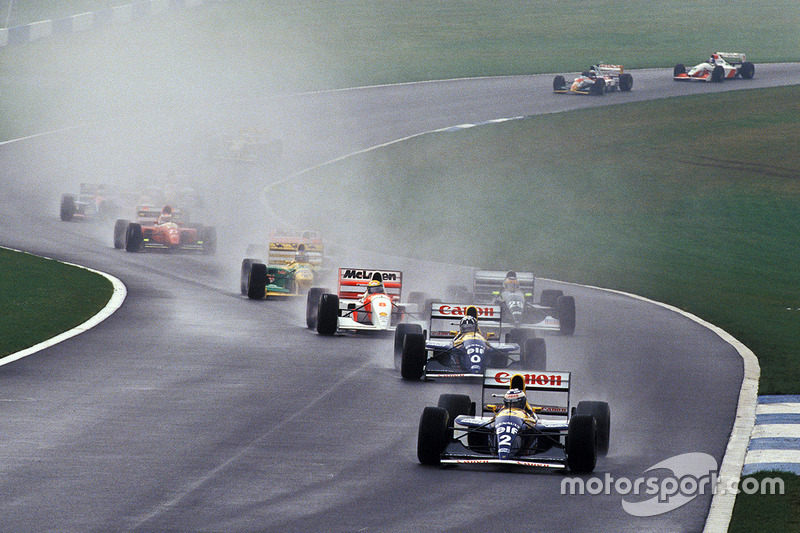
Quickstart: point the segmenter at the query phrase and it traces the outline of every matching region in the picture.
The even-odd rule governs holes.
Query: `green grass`
[[[0,248],[0,304],[5,318],[0,323],[0,357],[13,353],[36,344],[79,325],[102,309],[110,299],[113,289],[109,281],[98,274],[51,260]]]
[[[784,495],[756,494],[750,495],[743,493],[738,494],[729,531],[731,533],[783,532],[800,531],[800,476],[793,475],[780,472],[763,472],[750,476],[760,481],[766,478],[781,478],[784,482]]]
[[[199,105],[272,93],[458,77],[578,71],[597,61],[619,62],[629,67],[671,67],[677,62],[691,64],[707,57],[714,50],[744,51],[755,62],[800,59],[796,44],[800,39],[800,5],[794,0],[778,0],[770,3],[733,0],[711,3],[701,0],[668,0],[661,2],[602,0],[544,0],[533,3],[507,0],[492,2],[469,0],[385,2],[356,0],[347,2],[311,2],[239,1],[159,15],[139,24],[98,30],[0,50],[0,117],[0,139],[33,133],[40,127],[54,128],[80,121],[119,117],[122,112],[163,103]],[[91,2],[43,2],[27,18],[41,18],[49,6],[59,14],[89,10]],[[14,12],[37,2],[17,2]],[[98,7],[108,7],[112,2],[97,2]]]

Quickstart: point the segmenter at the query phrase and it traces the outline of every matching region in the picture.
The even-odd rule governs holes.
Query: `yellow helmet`
[[[383,283],[377,280],[371,280],[367,285],[367,294],[383,293],[384,291]]]

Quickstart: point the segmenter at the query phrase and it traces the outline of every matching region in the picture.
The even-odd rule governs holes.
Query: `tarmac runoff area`
[[[752,433],[745,460],[742,477],[761,471],[781,471],[800,475],[800,395],[758,396],[755,425]]]

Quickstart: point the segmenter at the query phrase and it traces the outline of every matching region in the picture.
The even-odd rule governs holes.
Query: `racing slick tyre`
[[[125,247],[125,238],[128,226],[130,222],[127,220],[122,219],[118,219],[115,223],[114,230],[114,235],[113,240],[115,249],[121,249]]]
[[[676,77],[687,72],[686,68],[684,64],[676,64],[673,70],[673,77]]]
[[[581,401],[577,404],[576,415],[589,415],[593,416],[596,422],[597,436],[597,455],[604,456],[608,454],[610,431],[610,409],[608,403],[600,401]]]
[[[257,261],[249,257],[242,260],[240,275],[240,291],[242,295],[247,295],[250,275],[252,264]]]
[[[723,65],[716,65],[713,69],[711,75],[711,82],[723,82],[725,78],[725,71]]]
[[[619,90],[622,92],[628,92],[632,89],[633,83],[633,76],[629,73],[621,73],[619,79]]]
[[[560,325],[560,332],[562,335],[569,336],[574,334],[576,323],[576,310],[574,297],[570,296],[562,296],[557,299],[556,306],[556,310]]]
[[[319,334],[330,336],[335,334],[338,328],[339,300],[338,295],[327,293],[321,295],[318,310],[316,329]]]
[[[143,238],[141,225],[137,223],[132,223],[128,225],[125,238],[125,249],[129,252],[137,252],[143,247]]]
[[[455,418],[460,415],[470,415],[472,402],[468,395],[458,394],[442,394],[439,398],[437,406],[446,410],[448,413],[447,436],[448,442],[453,439],[454,425]]]
[[[395,368],[399,370],[401,365],[402,353],[403,345],[405,340],[405,336],[409,333],[423,334],[422,327],[420,324],[410,323],[399,323],[396,328],[394,339],[394,362]]]
[[[306,317],[306,324],[309,329],[315,329],[317,325],[320,301],[321,298],[325,291],[325,289],[317,287],[311,287],[307,294]]]
[[[589,473],[593,471],[596,465],[597,455],[597,439],[596,435],[597,429],[597,424],[594,418],[590,415],[576,415],[569,420],[566,448],[567,464],[570,471],[577,473]]]
[[[203,253],[207,255],[214,255],[216,252],[217,236],[215,227],[203,227],[200,232],[200,236],[203,242]]]
[[[439,407],[426,407],[421,415],[418,434],[417,453],[418,459],[421,464],[434,466],[440,464],[441,460],[441,456],[448,444],[448,420],[449,416],[447,410]]]
[[[423,376],[426,359],[425,338],[423,334],[419,333],[407,333],[405,336],[401,356],[401,377],[406,380],[418,380]]]
[[[60,219],[63,221],[71,221],[76,211],[75,196],[71,194],[63,194],[61,198],[60,207]]]
[[[563,291],[550,289],[542,290],[540,297],[540,306],[545,307],[551,308],[555,308],[556,306],[557,299],[563,295]]]
[[[260,263],[252,263],[248,280],[247,289],[247,297],[252,300],[261,300],[265,298],[267,279],[267,265]]]
[[[593,84],[590,89],[590,95],[600,96],[604,95],[606,91],[606,84],[604,78],[597,78]]]
[[[530,338],[525,341],[522,347],[521,361],[521,365],[524,370],[546,371],[547,362],[545,339],[540,338]]]
[[[556,75],[553,81],[553,90],[556,91],[562,91],[566,89],[566,81],[563,75]]]
[[[754,76],[755,68],[753,62],[743,62],[739,70],[740,74],[743,79],[752,79]]]

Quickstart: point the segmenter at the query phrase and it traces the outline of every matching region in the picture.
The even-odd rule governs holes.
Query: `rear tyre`
[[[509,343],[518,344],[522,348],[525,342],[530,335],[530,331],[525,329],[519,328],[514,328],[509,331],[506,337],[506,342]]]
[[[127,220],[122,219],[118,219],[115,223],[114,230],[114,235],[113,240],[115,249],[121,249],[125,247],[125,240],[127,228],[130,222]]]
[[[403,345],[405,340],[405,336],[409,333],[423,334],[421,324],[409,323],[401,323],[396,326],[394,341],[394,367],[399,370],[401,365],[402,353]]]
[[[216,231],[215,227],[203,227],[200,231],[200,235],[203,242],[203,253],[207,255],[214,255],[216,252],[216,246],[217,240]]]
[[[251,266],[247,289],[247,295],[249,299],[256,300],[261,300],[265,298],[267,279],[267,265],[260,263],[252,263]]]
[[[566,89],[566,81],[563,75],[556,75],[553,81],[553,90],[556,91],[562,91]]]
[[[335,334],[338,328],[339,300],[338,295],[327,293],[320,296],[319,307],[316,328],[318,333],[322,335],[330,336]]]
[[[405,336],[401,356],[401,377],[406,380],[418,380],[423,376],[426,359],[425,338],[423,334],[419,333],[407,333]]]
[[[125,240],[125,249],[129,252],[137,252],[143,247],[143,238],[141,225],[137,223],[130,223],[127,228]]]
[[[686,68],[684,64],[676,64],[673,70],[673,77],[678,77],[678,76],[686,73],[687,72]]]
[[[566,445],[567,465],[570,471],[577,473],[589,473],[593,471],[596,465],[597,455],[596,438],[597,428],[595,419],[590,415],[579,415],[575,414],[569,421]]]
[[[522,368],[526,370],[545,371],[547,366],[547,361],[545,340],[541,338],[530,338],[525,341],[522,349],[521,360]]]
[[[309,289],[307,296],[306,315],[306,324],[309,329],[315,329],[317,325],[320,301],[321,297],[324,293],[325,289],[317,287],[313,287]]]
[[[556,310],[560,325],[560,334],[568,336],[573,335],[576,327],[576,310],[574,297],[570,296],[562,296],[557,299],[556,306]]]
[[[556,306],[557,299],[563,295],[563,291],[559,290],[548,289],[546,290],[542,290],[540,297],[540,304],[542,307],[555,308]]]
[[[628,92],[632,89],[633,83],[633,76],[629,73],[622,73],[619,78],[619,88],[621,92]]]
[[[426,407],[421,416],[418,435],[417,452],[418,459],[421,464],[433,466],[441,464],[441,455],[444,451],[448,443],[448,411],[439,407]]]
[[[608,403],[600,401],[582,401],[577,404],[576,415],[590,415],[594,417],[596,423],[597,435],[597,454],[604,457],[608,452],[610,436],[610,408]]]
[[[715,65],[712,71],[711,76],[711,82],[723,82],[725,78],[725,71],[723,65]]]
[[[61,198],[60,207],[60,219],[63,221],[71,221],[76,211],[75,196],[70,194],[63,194]]]
[[[755,68],[753,62],[743,62],[740,68],[740,74],[743,79],[752,79],[754,76]]]
[[[252,264],[257,261],[251,258],[246,258],[242,260],[240,276],[240,291],[242,295],[247,295],[250,273]]]

